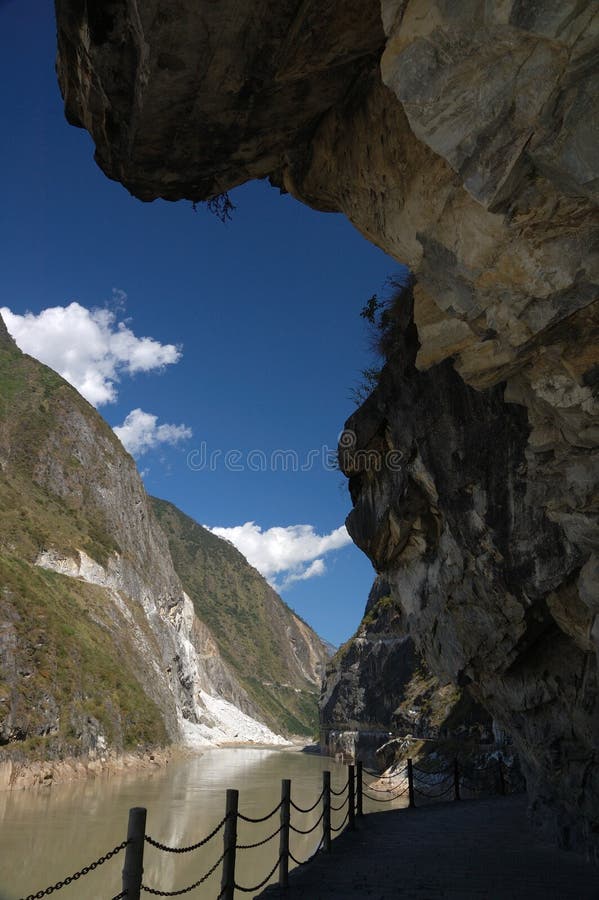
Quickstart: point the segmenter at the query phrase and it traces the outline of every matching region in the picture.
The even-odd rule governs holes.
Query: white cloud
[[[285,577],[281,585],[281,591],[291,586],[294,582],[307,580],[314,577],[320,577],[326,573],[326,565],[323,559],[316,559],[302,571],[298,572],[292,572]]]
[[[149,450],[163,444],[174,445],[183,440],[191,438],[192,433],[191,429],[184,425],[164,424],[159,425],[157,416],[136,408],[129,413],[121,426],[114,427],[114,431],[128,452],[135,456],[140,456]]]
[[[352,543],[344,525],[327,534],[319,536],[312,525],[277,526],[264,531],[254,522],[247,522],[241,526],[208,528],[212,533],[230,541],[273,586],[283,589],[295,582],[323,575],[327,569],[322,556]],[[283,582],[277,586],[276,576],[284,574]]]
[[[0,309],[7,327],[20,349],[51,367],[69,382],[93,405],[98,406],[115,401],[117,397],[116,385],[122,375],[159,370],[180,360],[181,349],[172,344],[163,344],[150,337],[137,337],[124,321],[117,321],[117,313],[109,309],[88,309],[75,301],[66,306],[58,306],[45,309],[38,313],[14,314],[7,306]],[[126,295],[120,291],[116,300],[122,304]]]

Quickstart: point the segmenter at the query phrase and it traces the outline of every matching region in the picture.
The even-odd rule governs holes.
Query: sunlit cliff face
[[[597,96],[596,53],[599,19],[596,3],[571,0],[543,4],[391,0],[345,3],[180,3],[175,14],[166,0],[139,9],[119,0],[87,13],[76,0],[58,0],[59,77],[70,120],[87,128],[96,142],[98,164],[141,198],[208,199],[250,178],[263,177],[317,209],[342,211],[369,239],[412,268],[417,277],[413,306],[397,326],[398,341],[375,393],[348,424],[357,435],[356,450],[385,444],[401,452],[404,466],[371,474],[347,468],[354,507],[347,524],[354,538],[387,577],[432,668],[470,686],[504,727],[512,731],[528,770],[533,808],[558,810],[550,820],[563,841],[594,843],[599,805],[596,654],[599,637],[597,490],[598,405]]]
[[[415,352],[401,332],[375,392],[347,423],[345,435],[352,434],[355,447],[340,450],[341,463],[349,477],[354,507],[346,522],[351,535],[388,581],[407,618],[408,628],[436,673],[470,689],[512,737],[524,761],[536,808],[563,803],[560,821],[572,829],[594,820],[594,802],[585,794],[595,754],[597,687],[589,610],[580,598],[592,574],[589,554],[577,547],[547,514],[547,505],[558,508],[563,487],[553,476],[553,464],[530,453],[530,424],[525,406],[507,402],[503,384],[479,392],[464,384],[449,360],[421,372],[413,364]],[[386,446],[393,446],[402,458],[399,467],[373,464]]]

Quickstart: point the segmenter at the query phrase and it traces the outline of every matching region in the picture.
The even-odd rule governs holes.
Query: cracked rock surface
[[[208,199],[251,178],[265,178],[318,210],[343,212],[367,238],[413,269],[418,281],[397,330],[404,336],[389,360],[377,391],[351,421],[360,449],[383,440],[401,449],[406,462],[399,472],[351,473],[354,510],[348,522],[353,536],[388,580],[406,615],[411,634],[438,676],[470,684],[495,719],[512,733],[527,771],[533,808],[563,843],[597,848],[599,802],[597,649],[599,641],[598,476],[598,186],[599,10],[592,0],[451,0],[395,0],[208,2],[57,0],[59,78],[69,119],[91,131],[99,165],[141,199]]]

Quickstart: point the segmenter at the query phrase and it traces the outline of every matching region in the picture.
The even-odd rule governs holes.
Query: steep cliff
[[[397,322],[399,338],[377,391],[349,425],[357,434],[356,449],[395,447],[404,455],[401,471],[362,472],[355,460],[347,465],[356,509],[348,521],[353,537],[389,580],[414,639],[437,675],[471,685],[497,721],[512,732],[527,771],[532,803],[563,841],[597,847],[599,797],[597,652],[599,631],[597,338],[599,333],[597,184],[599,9],[591,0],[550,0],[542,4],[517,0],[369,0],[359,3],[238,2],[135,5],[123,0],[102,4],[57,0],[60,81],[70,121],[89,128],[102,169],[140,197],[208,199],[249,178],[264,177],[318,209],[342,211],[367,237],[416,271],[415,304],[405,303]]]
[[[2,743],[12,750],[33,748],[49,755],[173,740],[179,735],[177,711],[192,704],[178,676],[176,660],[181,659],[176,626],[162,627],[164,622],[181,622],[186,601],[169,559],[164,536],[154,522],[134,464],[107,425],[83,399],[55,373],[19,351],[14,343],[3,340],[0,348],[0,526],[2,629]]]
[[[392,598],[390,585],[378,575],[370,591],[363,619],[355,635],[337,651],[327,667],[320,700],[321,742],[331,755],[340,753],[362,759],[371,765],[381,763],[375,752],[393,737],[414,753],[420,739],[425,740],[424,749],[442,750],[445,739],[459,739],[464,753],[470,745],[493,741],[492,723],[488,714],[463,690],[450,683],[443,684],[432,673],[416,648],[407,628],[406,618],[399,603]]]
[[[260,716],[274,729],[283,727],[287,733],[315,734],[318,721],[317,700],[328,655],[327,647],[305,622],[300,620],[234,546],[208,531],[168,502],[152,497],[152,504],[157,517],[168,538],[174,565],[185,589],[191,598],[198,618],[209,625],[220,655],[253,701],[249,711]]]
[[[56,373],[19,351],[0,318],[0,741],[0,761],[102,753],[179,742],[195,745],[239,739],[282,743],[279,732],[311,731],[317,706],[313,681],[323,645],[310,629],[299,622],[294,632],[286,618],[292,614],[271,591],[272,630],[281,654],[276,676],[305,692],[288,713],[284,700],[277,705],[250,697],[240,678],[251,673],[235,655],[234,644],[245,639],[246,623],[230,615],[227,638],[214,637],[207,622],[221,600],[229,601],[223,582],[210,585],[210,601],[203,604],[204,617],[197,616],[173,566],[167,538],[157,520],[134,463],[108,425],[86,401]],[[225,581],[228,544],[210,534],[210,544],[197,562],[207,571],[189,578],[193,592],[218,566]],[[267,591],[271,589],[238,553],[234,576]],[[164,505],[173,521],[189,521],[171,505]],[[301,689],[296,684],[301,663],[306,669]],[[262,724],[266,718],[277,733]]]

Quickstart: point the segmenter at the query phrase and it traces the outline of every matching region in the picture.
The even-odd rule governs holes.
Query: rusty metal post
[[[348,826],[350,830],[355,830],[355,770],[354,765],[348,765]]]
[[[145,829],[147,812],[146,808],[135,807],[130,809],[129,814],[127,836],[127,844],[124,865],[122,872],[122,891],[126,894],[127,900],[140,900],[143,871],[143,860],[145,840]]]

